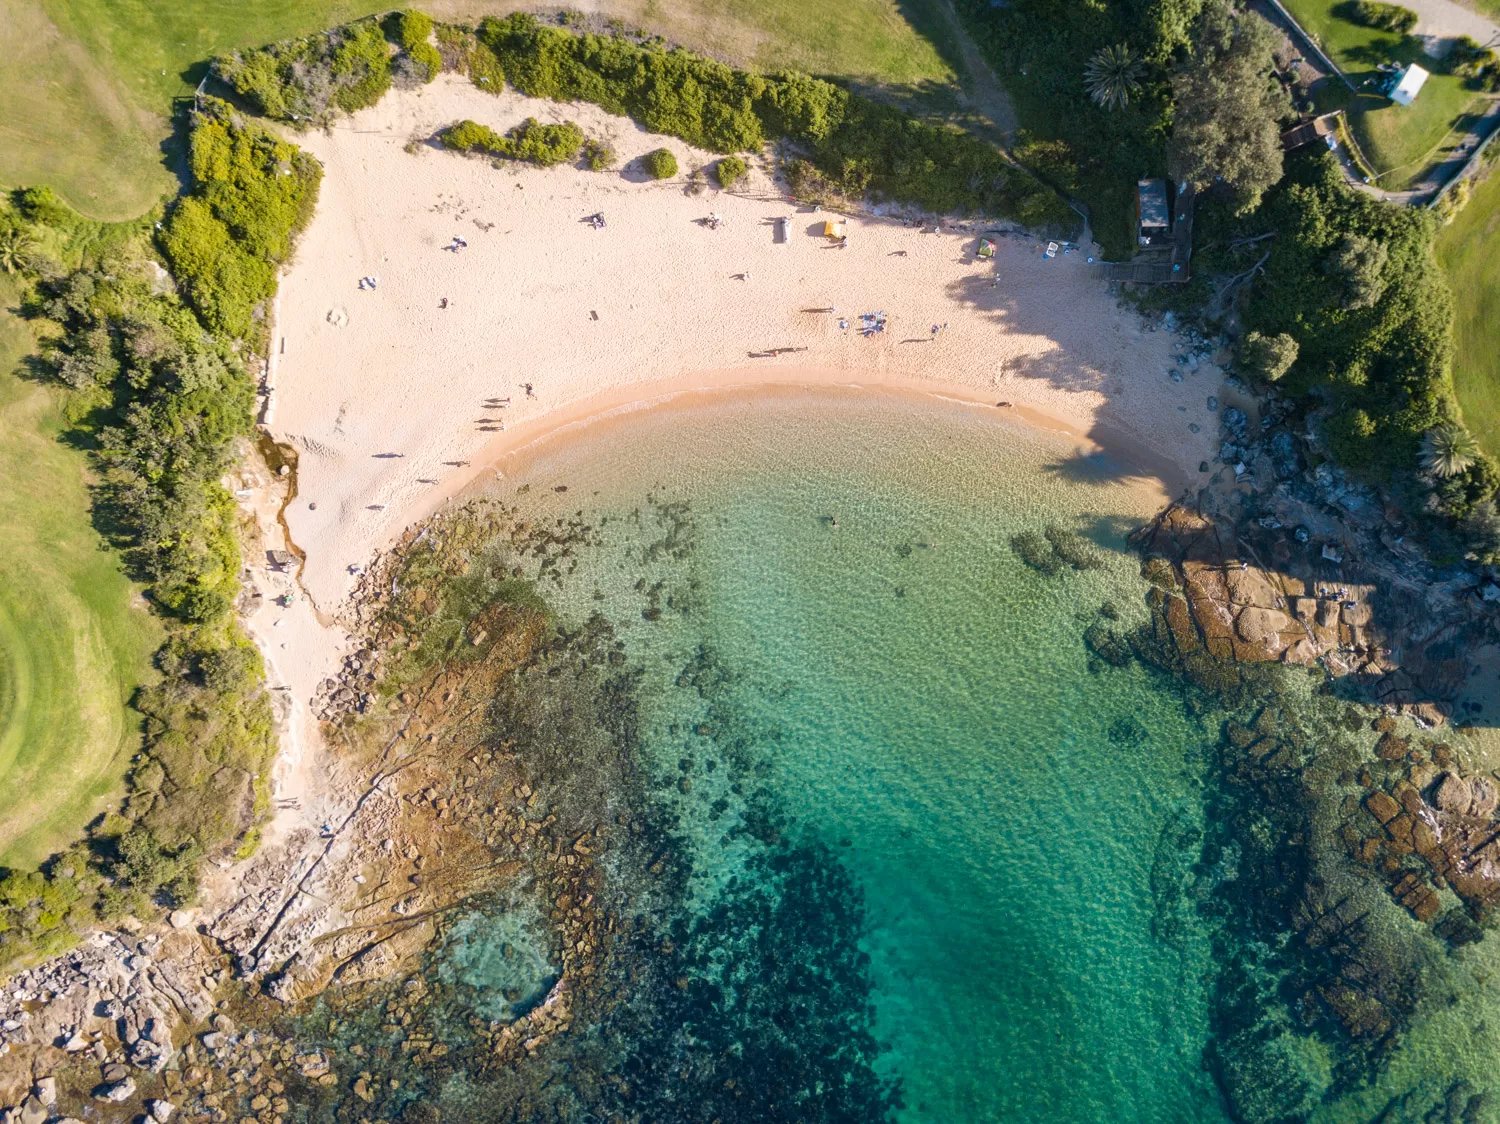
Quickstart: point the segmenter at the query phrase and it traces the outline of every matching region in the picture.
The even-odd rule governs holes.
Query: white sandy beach
[[[588,106],[533,101],[509,91],[498,98],[447,75],[420,91],[392,92],[376,107],[296,140],[325,166],[320,204],[280,290],[267,428],[300,450],[299,497],[285,513],[293,538],[307,556],[301,585],[317,606],[265,607],[252,623],[273,663],[272,681],[289,685],[300,709],[346,638],[325,625],[356,580],[349,567],[366,563],[405,526],[490,469],[487,464],[567,422],[686,390],[757,383],[886,385],[968,399],[991,409],[1004,400],[1029,417],[1109,448],[1176,490],[1217,447],[1217,424],[1206,398],[1224,395],[1220,372],[1210,364],[1174,383],[1174,336],[1148,330],[1088,273],[1083,248],[1047,261],[1031,237],[1001,238],[993,263],[974,259],[981,222],[928,234],[893,217],[848,217],[848,248],[836,249],[819,233],[827,215],[788,203],[762,166],[733,192],[687,191],[689,172],[716,159]],[[527,117],[572,121],[612,144],[620,158],[615,170],[540,169],[443,152],[425,142],[443,126],[468,117],[504,131]],[[647,182],[634,161],[663,144],[677,154],[681,172],[672,182]],[[858,316],[871,311],[888,315],[884,333],[862,339]],[[775,242],[772,221],[788,218],[788,241]],[[775,358],[750,357],[774,347],[800,349]],[[717,231],[697,223],[712,211],[724,220]],[[606,216],[603,230],[579,221],[597,211]],[[375,291],[359,289],[365,275],[378,279]],[[468,247],[444,251],[457,235]]]

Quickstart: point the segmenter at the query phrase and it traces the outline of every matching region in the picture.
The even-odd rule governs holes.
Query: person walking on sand
[[[529,383],[522,384],[522,385],[526,395],[529,398],[536,398],[533,387],[533,384]]]

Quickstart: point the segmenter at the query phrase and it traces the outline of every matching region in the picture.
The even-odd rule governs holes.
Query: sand
[[[1023,234],[1000,238],[993,262],[974,257],[984,222],[917,229],[894,212],[847,216],[848,248],[836,249],[820,232],[829,215],[787,202],[763,160],[733,192],[689,191],[688,175],[715,158],[590,107],[491,95],[453,75],[417,91],[399,91],[328,130],[294,138],[326,167],[320,204],[280,288],[263,420],[274,436],[300,449],[299,496],[285,511],[292,538],[307,555],[299,601],[288,610],[269,603],[251,621],[277,685],[290,688],[303,738],[316,737],[305,703],[350,638],[330,623],[357,579],[354,573],[406,526],[476,479],[492,479],[501,458],[565,424],[707,388],[832,383],[926,392],[1009,409],[1108,449],[1177,493],[1217,449],[1217,425],[1207,397],[1224,397],[1221,372],[1210,364],[1173,382],[1178,342],[1170,332],[1150,330],[1088,272],[1085,247],[1045,260],[1040,242]],[[504,130],[532,115],[545,122],[571,119],[619,153],[615,170],[541,169],[444,152],[429,142],[438,128],[467,117]],[[650,182],[639,169],[639,156],[662,145],[676,153],[681,174],[669,182]],[[859,313],[885,312],[887,330],[867,339],[858,334]],[[603,230],[580,221],[597,211],[606,216]],[[723,218],[716,231],[698,223],[712,212]],[[786,218],[787,240],[775,239],[776,218]]]

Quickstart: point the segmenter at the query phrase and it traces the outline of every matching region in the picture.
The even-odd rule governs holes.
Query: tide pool
[[[599,529],[601,544],[578,553],[576,570],[547,595],[570,620],[602,611],[642,668],[648,756],[693,848],[695,898],[707,908],[742,870],[751,842],[731,825],[770,816],[777,832],[824,842],[863,889],[876,1038],[888,1045],[879,1066],[902,1082],[905,1121],[1212,1121],[1228,1119],[1202,1057],[1208,1038],[1209,936],[1183,892],[1201,834],[1203,773],[1217,731],[1188,718],[1174,685],[1135,665],[1118,669],[1091,659],[1081,635],[1102,609],[1123,628],[1144,619],[1144,583],[1122,537],[1156,510],[1163,496],[1120,462],[991,411],[931,400],[828,390],[707,399],[606,421],[505,464],[496,494],[539,520],[583,513]],[[1010,538],[1048,527],[1082,534],[1101,564],[1048,577],[1023,565]]]

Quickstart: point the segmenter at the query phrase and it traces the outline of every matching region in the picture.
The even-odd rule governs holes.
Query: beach
[[[267,600],[250,622],[271,665],[272,686],[287,687],[294,711],[277,793],[295,799],[298,743],[317,736],[305,702],[353,639],[335,621],[362,568],[403,529],[467,487],[494,479],[505,456],[561,428],[690,393],[757,386],[854,386],[965,401],[1066,432],[1176,495],[1216,452],[1217,418],[1207,399],[1226,399],[1220,370],[1212,364],[1180,366],[1181,340],[1152,328],[1089,273],[1085,245],[1045,258],[1044,243],[1022,232],[996,232],[994,259],[976,257],[987,223],[918,224],[897,213],[835,214],[788,202],[766,157],[730,193],[713,186],[712,157],[589,106],[491,94],[446,74],[427,87],[399,92],[325,130],[294,135],[325,167],[320,200],[276,301],[263,426],[298,451],[297,496],[283,513],[292,544],[306,556],[296,581],[258,572],[266,593],[295,592],[290,608]],[[542,168],[445,152],[431,139],[438,130],[466,117],[503,131],[528,118],[575,122],[618,154],[614,169]],[[679,175],[657,183],[640,171],[639,156],[664,145],[677,155]],[[845,223],[845,248],[821,233],[829,220]]]

